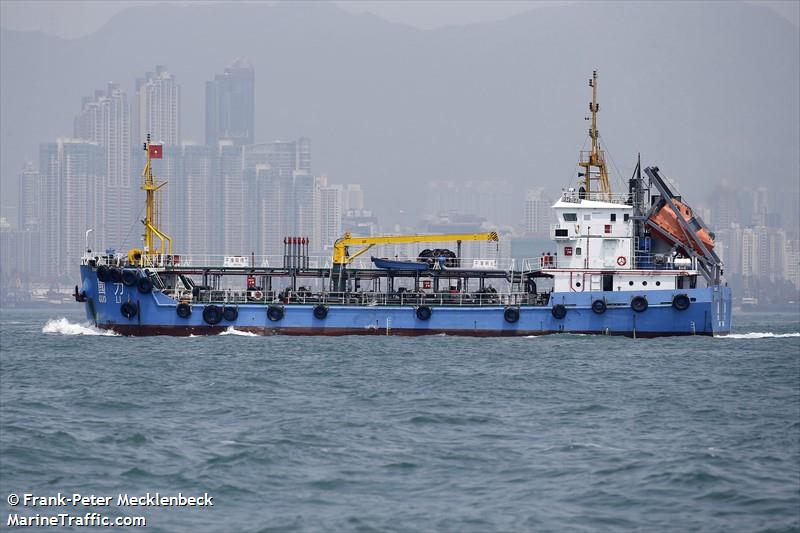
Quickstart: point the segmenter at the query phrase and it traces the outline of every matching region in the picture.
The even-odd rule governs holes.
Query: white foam
[[[762,332],[749,332],[751,333],[735,334],[730,334],[726,336],[722,336],[718,338],[739,339],[752,339],[773,338],[777,338],[800,337],[800,332],[784,333]]]
[[[109,330],[102,330],[95,327],[88,323],[79,324],[70,322],[67,318],[63,317],[62,318],[49,320],[42,328],[42,333],[49,334],[56,334],[73,336],[74,335],[103,336],[118,336],[118,334]]]
[[[254,333],[245,331],[236,330],[232,325],[219,335],[233,335],[238,336],[257,337],[258,335]]]

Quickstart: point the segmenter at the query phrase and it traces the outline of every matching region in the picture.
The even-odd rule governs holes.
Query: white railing
[[[579,203],[582,199],[594,201],[614,203],[615,204],[629,205],[630,196],[626,193],[604,193],[598,192],[582,193],[574,188],[570,188],[568,189],[562,189],[562,193],[561,200],[570,203]]]

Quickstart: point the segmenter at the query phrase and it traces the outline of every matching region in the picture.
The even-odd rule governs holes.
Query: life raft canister
[[[624,266],[627,264],[627,260],[626,257],[622,256],[618,256],[616,261],[619,266]]]

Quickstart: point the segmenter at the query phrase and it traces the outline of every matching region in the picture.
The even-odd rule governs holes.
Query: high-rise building
[[[427,214],[434,215],[453,212],[463,214],[477,215],[484,218],[490,223],[496,225],[511,225],[514,221],[514,212],[519,212],[518,208],[510,209],[519,199],[515,197],[513,188],[507,180],[471,180],[462,182],[446,181],[434,181],[429,184],[426,196]]]
[[[712,219],[710,222],[713,227],[718,229],[727,228],[733,223],[741,224],[747,222],[742,219],[742,211],[736,189],[733,188],[726,180],[722,180],[715,188],[710,198],[710,204]]]
[[[342,204],[341,209],[343,214],[351,210],[364,210],[364,195],[360,184],[344,184],[342,187]]]
[[[302,137],[295,141],[276,141],[251,145],[244,147],[243,158],[244,169],[253,168],[257,165],[268,165],[273,174],[283,177],[292,177],[295,171],[304,171],[309,174],[311,173],[311,154],[310,139]]]
[[[315,235],[315,242],[311,243],[317,251],[323,251],[332,247],[334,243],[342,234],[342,208],[344,193],[347,186],[328,184],[327,176],[317,177],[318,212],[317,217],[317,231]]]
[[[232,141],[236,145],[252,145],[254,141],[254,70],[251,64],[245,59],[237,59],[232,65],[226,68],[223,74],[215,76],[214,80],[206,82],[206,124],[205,137],[207,146],[216,146],[220,140],[227,139]]]
[[[218,253],[218,234],[222,221],[218,218],[221,212],[219,203],[220,195],[217,189],[218,181],[214,180],[216,159],[212,149],[206,146],[183,145],[180,157],[181,161],[180,182],[176,187],[175,194],[181,198],[181,211],[183,231],[177,232],[180,249],[196,254],[211,254]]]
[[[145,142],[147,134],[150,134],[153,142],[162,143],[167,146],[179,146],[181,138],[180,131],[180,87],[176,82],[174,76],[166,71],[165,67],[158,65],[155,72],[147,72],[144,78],[136,80],[136,92],[132,106],[132,145],[137,146]]]
[[[59,139],[52,143],[43,143],[40,147],[40,167],[43,195],[43,217],[42,261],[45,266],[44,274],[50,277],[72,280],[78,278],[78,266],[85,244],[87,230],[93,229],[89,246],[102,246],[105,241],[104,229],[105,213],[106,152],[99,144],[77,139]]]
[[[527,190],[524,206],[524,229],[526,234],[534,236],[549,236],[550,226],[552,219],[551,201],[545,197],[543,188]]]
[[[40,231],[42,211],[42,196],[43,192],[41,184],[41,177],[38,171],[34,167],[33,162],[28,161],[25,166],[19,177],[18,194],[19,192],[18,219],[18,230]]]
[[[789,280],[796,289],[800,290],[800,241],[793,239],[786,242],[784,257],[784,268],[785,278]]]
[[[81,112],[74,120],[74,138],[98,144],[105,149],[105,195],[103,199],[108,219],[104,221],[106,244],[121,249],[130,248],[135,240],[131,227],[136,221],[137,208],[134,204],[134,191],[138,182],[131,175],[130,112],[126,93],[122,91],[117,83],[109,83],[105,91],[99,90],[91,97],[83,98]]]

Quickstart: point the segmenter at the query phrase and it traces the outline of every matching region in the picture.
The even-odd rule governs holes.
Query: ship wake
[[[750,333],[732,334],[718,337],[718,338],[737,339],[752,339],[775,338],[779,338],[800,337],[800,332],[783,333],[765,332],[748,332]]]
[[[72,323],[66,317],[55,319],[50,319],[42,328],[42,333],[49,334],[54,334],[72,336],[78,335],[97,336],[118,336],[118,334],[112,331],[99,329],[93,326],[89,323]]]

